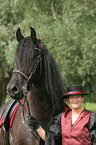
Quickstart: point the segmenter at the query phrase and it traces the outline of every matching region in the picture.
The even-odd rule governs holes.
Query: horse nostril
[[[13,84],[13,85],[8,84],[7,87],[7,92],[10,96],[14,96],[18,94],[19,92],[19,87],[18,86]]]
[[[19,92],[19,88],[16,86],[15,85],[12,89],[12,93],[15,94],[17,94]]]

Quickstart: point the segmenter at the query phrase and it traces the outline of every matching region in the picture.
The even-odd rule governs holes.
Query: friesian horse
[[[12,145],[10,144],[17,145],[38,145],[39,141],[38,137],[36,136],[37,134],[31,129],[33,128],[27,128],[28,126],[28,116],[32,116],[36,118],[41,126],[45,129],[48,130],[50,125],[53,123],[53,118],[58,114],[63,111],[64,111],[64,107],[65,103],[60,98],[63,94],[62,80],[57,66],[53,58],[49,52],[46,46],[41,40],[36,37],[36,33],[35,29],[31,26],[31,36],[27,37],[24,37],[21,33],[20,29],[19,27],[16,33],[16,36],[18,43],[16,50],[15,57],[15,62],[16,66],[14,71],[13,72],[11,79],[7,86],[7,91],[10,96],[14,99],[21,104],[17,110],[15,117],[13,121],[12,126],[9,130],[5,130],[3,124],[0,130],[0,145]],[[8,102],[1,107],[0,111],[1,115],[3,113],[8,104]],[[25,96],[25,100],[23,104],[23,106],[20,102]],[[23,116],[24,118],[23,122],[22,119],[22,109],[23,111]],[[25,87],[25,92],[24,90]],[[24,121],[25,120],[26,124]]]

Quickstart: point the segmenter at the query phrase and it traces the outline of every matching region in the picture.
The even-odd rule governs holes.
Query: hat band
[[[67,92],[67,95],[74,94],[83,94],[85,92],[81,91],[73,91],[71,92]]]

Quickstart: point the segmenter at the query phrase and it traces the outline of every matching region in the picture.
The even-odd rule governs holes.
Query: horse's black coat
[[[36,33],[34,28],[31,28],[31,36],[26,38],[21,34],[20,29],[18,29],[16,35],[18,43],[18,45],[16,49],[15,59],[16,65],[16,69],[22,72],[27,76],[29,76],[32,70],[32,69],[36,62],[38,55],[40,55],[40,62],[37,69],[36,69],[35,73],[32,77],[29,84],[30,89],[27,96],[31,113],[38,121],[47,131],[49,127],[52,124],[54,116],[61,112],[62,111],[64,111],[64,103],[60,98],[63,94],[63,90],[61,77],[58,70],[57,66],[53,58],[49,52],[45,44],[36,38]],[[21,114],[21,109],[18,109],[17,114],[14,120],[13,126],[10,130],[12,134],[14,143],[14,145],[22,145],[20,144],[27,145],[37,145],[38,143],[34,136],[30,135],[30,133],[26,131],[22,122],[20,114]],[[13,73],[12,77],[8,85],[7,86],[7,91],[11,97],[17,100],[19,100],[23,98],[22,88],[25,82],[25,80],[21,75],[17,73]],[[27,114],[28,113],[24,112],[26,121],[27,123]],[[0,134],[3,137],[1,131]],[[26,109],[26,105],[25,103],[25,107]]]

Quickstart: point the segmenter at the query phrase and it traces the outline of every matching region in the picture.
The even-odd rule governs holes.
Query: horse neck
[[[33,84],[31,89],[28,94],[28,99],[31,113],[35,118],[36,116],[36,119],[41,123],[39,124],[43,124],[41,125],[46,129],[49,127],[53,120],[54,116],[53,108],[51,100],[50,100],[47,92],[44,86],[44,83],[42,86],[38,86]]]

